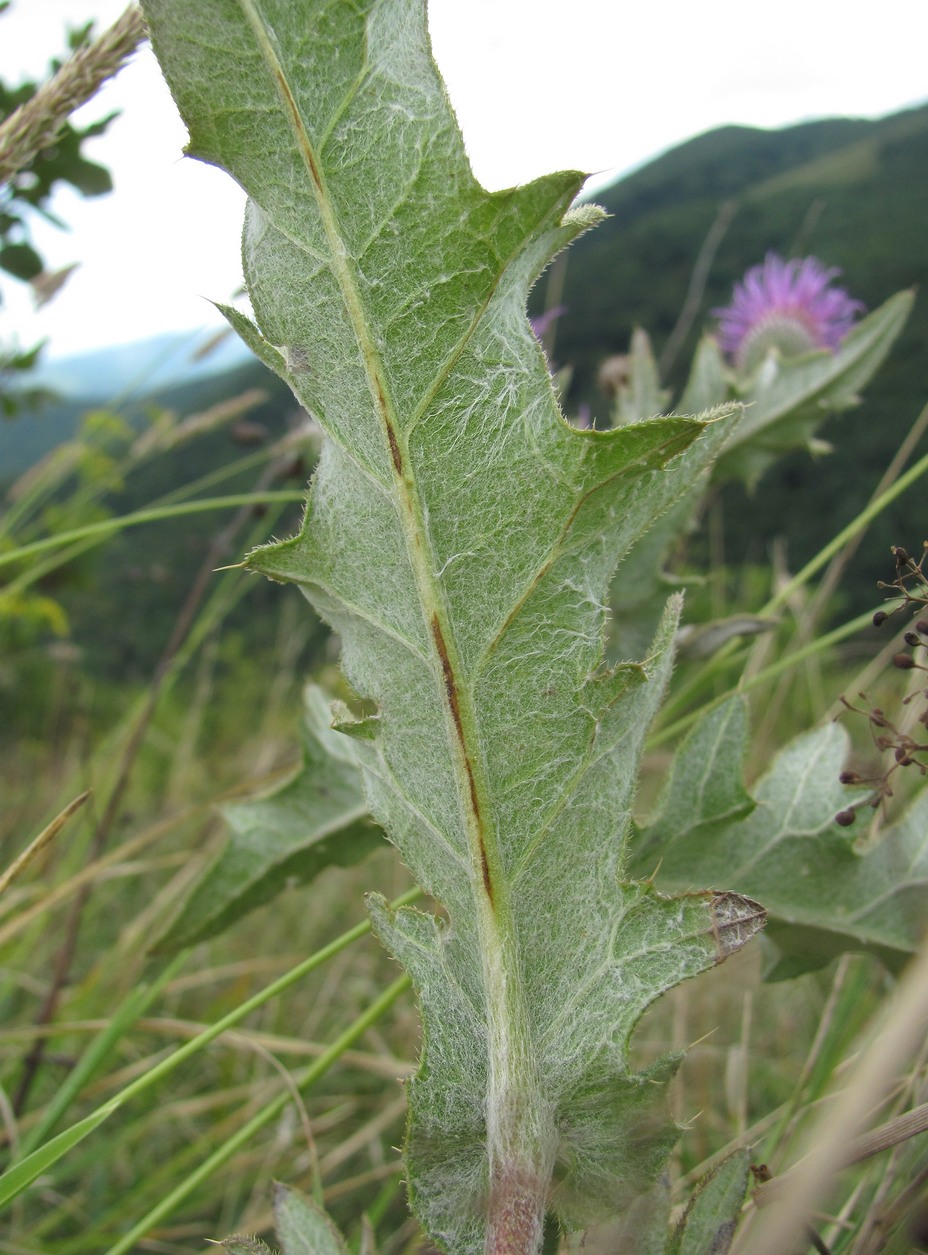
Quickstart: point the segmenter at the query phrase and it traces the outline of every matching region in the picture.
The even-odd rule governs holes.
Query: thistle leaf
[[[348,1247],[342,1235],[322,1208],[305,1195],[293,1189],[275,1183],[274,1196],[274,1212],[276,1233],[282,1248],[282,1255],[348,1255]]]
[[[659,868],[655,879],[660,888],[673,892],[695,885],[725,884],[762,901],[770,917],[768,933],[787,957],[777,967],[781,977],[819,966],[845,950],[876,953],[893,971],[901,967],[923,939],[928,903],[928,791],[922,791],[907,812],[865,854],[857,853],[854,833],[834,823],[835,815],[869,791],[840,784],[839,777],[850,748],[842,725],[832,723],[794,740],[782,751],[753,789],[753,801],[744,789],[738,759],[743,759],[748,734],[745,700],[735,696],[701,718],[679,750],[658,816],[641,834],[630,864],[639,874]]]
[[[697,1185],[668,1247],[667,1255],[726,1255],[730,1249],[747,1188],[751,1155],[744,1149],[731,1154]]]
[[[179,913],[155,948],[170,953],[222,932],[257,907],[273,899],[289,883],[307,883],[328,866],[348,866],[363,858],[382,841],[382,831],[370,820],[359,768],[349,741],[331,730],[329,708],[320,690],[311,684],[306,690],[303,729],[303,763],[297,775],[260,799],[226,804],[222,809],[230,829],[230,840],[192,888]]]
[[[536,1251],[548,1205],[570,1226],[613,1213],[656,1179],[676,1130],[663,1112],[660,1087],[675,1059],[635,1074],[628,1064],[628,1039],[643,1009],[665,989],[723,959],[764,923],[757,904],[731,894],[697,893],[667,899],[622,875],[641,742],[667,682],[680,601],[669,605],[646,661],[604,669],[603,640],[610,580],[620,558],[710,462],[731,424],[725,411],[703,419],[662,416],[607,432],[573,430],[559,413],[542,353],[524,314],[528,288],[554,253],[598,217],[594,208],[569,209],[583,177],[571,171],[490,195],[476,183],[429,51],[423,0],[203,0],[149,0],[145,7],[156,51],[189,128],[192,154],[228,169],[249,193],[242,255],[256,326],[235,322],[317,419],[325,436],[300,535],[249,555],[250,569],[297,584],[342,638],[344,670],[355,691],[378,709],[352,739],[371,812],[446,918],[370,903],[374,928],[412,975],[423,1010],[424,1051],[411,1092],[407,1153],[410,1196],[433,1238],[455,1253]]]

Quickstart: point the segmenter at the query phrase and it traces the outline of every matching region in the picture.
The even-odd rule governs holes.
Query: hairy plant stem
[[[490,1041],[487,1104],[487,1141],[489,1165],[489,1198],[485,1255],[534,1255],[541,1247],[546,1196],[553,1166],[554,1130],[543,1099],[522,996],[523,988],[512,948],[484,934],[484,961]]]

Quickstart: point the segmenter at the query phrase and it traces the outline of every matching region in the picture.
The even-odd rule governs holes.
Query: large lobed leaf
[[[190,131],[192,154],[228,169],[249,193],[242,255],[257,328],[231,312],[232,322],[318,419],[325,437],[300,536],[250,555],[250,569],[297,583],[342,637],[346,677],[380,713],[352,727],[370,809],[448,919],[370,903],[375,929],[413,976],[422,1006],[425,1051],[410,1094],[409,1193],[434,1238],[454,1252],[535,1250],[546,1205],[573,1224],[616,1210],[655,1178],[675,1131],[658,1108],[659,1086],[673,1060],[640,1075],[629,1068],[627,1042],[641,1011],[666,988],[726,957],[763,924],[760,908],[735,894],[699,893],[670,898],[622,878],[624,847],[643,736],[666,684],[679,605],[669,607],[646,662],[602,668],[606,597],[616,562],[710,460],[726,433],[726,419],[655,418],[608,433],[572,430],[558,412],[544,359],[524,314],[527,289],[554,252],[597,218],[596,210],[568,210],[583,177],[570,171],[491,195],[476,183],[429,51],[422,0],[204,0],[147,0],[153,43]]]
[[[658,886],[673,891],[697,885],[727,884],[744,894],[761,896],[770,917],[769,933],[785,954],[774,970],[781,977],[820,965],[839,953],[853,949],[875,953],[894,970],[902,966],[923,940],[928,909],[928,791],[923,790],[907,812],[881,835],[879,842],[862,854],[856,849],[854,832],[835,823],[835,815],[868,790],[849,788],[838,779],[849,752],[848,734],[834,722],[795,739],[777,756],[750,795],[744,790],[740,765],[746,751],[747,723],[745,700],[735,696],[701,718],[677,754],[659,814],[641,834],[631,862],[640,875],[656,869]]]

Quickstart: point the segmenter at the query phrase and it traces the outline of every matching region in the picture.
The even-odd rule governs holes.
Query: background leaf
[[[745,754],[748,718],[744,699],[735,696],[701,718],[677,754],[659,814],[643,831],[631,864],[641,875],[658,867],[657,884],[667,890],[723,883],[762,902],[770,917],[768,933],[789,958],[778,965],[777,975],[786,976],[821,965],[837,954],[853,949],[875,953],[895,971],[919,947],[928,911],[928,791],[922,791],[907,812],[884,832],[875,848],[858,854],[853,831],[835,824],[834,815],[870,791],[848,787],[838,781],[850,747],[842,725],[832,723],[795,739],[780,753],[753,789],[753,803],[743,787],[735,753]]]
[[[666,1255],[728,1255],[746,1193],[751,1155],[747,1150],[738,1150],[727,1158],[698,1183],[669,1245]]]
[[[156,949],[173,952],[225,930],[258,906],[272,900],[289,882],[307,883],[328,866],[348,866],[358,861],[382,842],[382,833],[370,818],[358,766],[349,740],[330,730],[331,716],[325,697],[315,685],[306,689],[306,710],[303,726],[303,766],[294,778],[258,800],[226,804],[222,810],[230,828],[230,841],[199,879]]]
[[[342,1236],[322,1209],[305,1195],[293,1189],[276,1184],[274,1196],[274,1211],[277,1235],[282,1247],[282,1255],[347,1255],[348,1249]]]

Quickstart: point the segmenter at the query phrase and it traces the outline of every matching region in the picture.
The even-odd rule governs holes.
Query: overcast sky
[[[599,174],[600,183],[707,129],[728,123],[776,127],[827,115],[879,116],[928,99],[928,1],[884,0],[877,7],[827,0],[780,0],[774,5],[751,5],[745,0],[569,0],[430,0],[430,21],[434,50],[460,121],[476,176],[493,190],[557,169],[575,168]],[[4,282],[0,342],[15,334],[24,346],[48,335],[53,357],[173,330],[215,325],[216,316],[204,298],[227,300],[238,284],[242,194],[226,175],[180,156],[186,136],[150,51],[146,49],[78,116],[86,123],[115,108],[123,114],[86,152],[112,169],[117,190],[110,197],[88,201],[64,191],[54,208],[71,225],[68,234],[40,224],[34,239],[52,269],[79,260],[81,267],[55,302],[36,315],[25,288]],[[7,83],[42,74],[49,56],[64,51],[64,28],[95,17],[101,30],[121,13],[126,0],[16,0],[0,21],[0,75]]]

